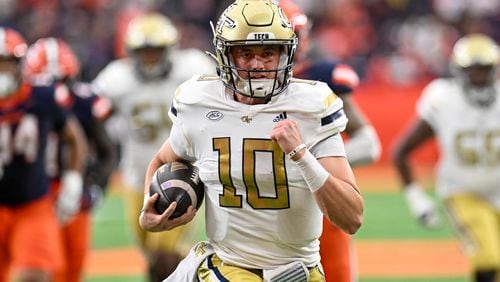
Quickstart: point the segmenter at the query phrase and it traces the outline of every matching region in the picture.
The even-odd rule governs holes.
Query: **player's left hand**
[[[154,207],[155,202],[158,200],[159,195],[156,193],[150,197],[144,202],[144,206],[139,217],[139,223],[142,228],[147,231],[152,232],[159,232],[163,231],[170,230],[178,226],[183,225],[189,222],[193,219],[196,214],[196,210],[191,206],[189,206],[186,212],[181,216],[176,218],[170,219],[170,217],[174,212],[178,203],[172,202],[168,208],[161,214],[157,213]]]
[[[76,171],[64,171],[61,180],[61,190],[58,196],[56,204],[56,214],[60,223],[64,224],[68,223],[75,214],[79,211],[81,204],[81,200],[83,188],[83,181],[82,177],[80,173]]]
[[[271,132],[270,136],[273,140],[277,142],[281,148],[285,153],[288,153],[294,149],[299,145],[303,143],[298,125],[296,121],[286,119],[277,123]]]
[[[425,227],[431,229],[435,229],[440,228],[442,224],[438,209],[436,205],[429,195],[426,194],[420,185],[415,183],[411,183],[405,187],[404,192],[405,198],[410,211],[415,218]]]

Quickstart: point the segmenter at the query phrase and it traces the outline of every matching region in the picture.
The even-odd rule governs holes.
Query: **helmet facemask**
[[[459,78],[467,98],[472,104],[482,107],[487,107],[495,102],[497,94],[495,90],[494,82],[496,77],[496,69],[491,65],[474,65],[469,67],[456,70],[456,74]]]
[[[168,57],[168,48],[164,47],[146,47],[131,51],[131,57],[133,60],[134,68],[138,76],[145,81],[149,81],[157,79],[161,79],[167,76],[171,69],[171,63]],[[149,55],[144,53],[147,52],[153,53]],[[160,52],[158,55],[154,53]],[[150,58],[144,58],[148,56]]]
[[[269,98],[278,94],[285,90],[288,85],[291,78],[292,63],[294,50],[288,50],[296,47],[291,44],[272,44],[280,47],[280,57],[276,68],[267,70],[249,69],[237,67],[231,52],[231,48],[238,46],[252,46],[248,44],[244,45],[232,44],[228,44],[223,57],[225,62],[219,65],[219,71],[227,87],[236,92],[242,95],[254,98]]]

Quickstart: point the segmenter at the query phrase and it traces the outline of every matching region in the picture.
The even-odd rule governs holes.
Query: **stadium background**
[[[394,171],[388,161],[394,142],[414,113],[414,103],[425,83],[436,76],[449,75],[447,58],[456,39],[465,33],[484,32],[500,42],[500,0],[296,0],[312,18],[313,57],[331,57],[351,64],[361,76],[362,84],[355,94],[355,98],[371,120],[380,135],[384,151],[381,160],[374,166],[355,169],[356,175],[366,201],[365,223],[355,238],[359,259],[360,282],[388,281],[457,281],[466,281],[468,267],[448,226],[436,231],[424,230],[411,218],[405,206]],[[39,37],[60,36],[72,45],[82,62],[82,80],[89,81],[111,60],[126,55],[121,43],[126,24],[132,17],[145,11],[156,10],[168,15],[178,26],[182,35],[179,48],[194,47],[212,51],[209,21],[217,18],[222,8],[229,4],[227,0],[6,0],[0,0],[0,25],[16,28],[32,43]],[[139,252],[134,246],[130,230],[125,223],[119,173],[116,173],[107,197],[94,212],[92,252],[87,262],[86,281],[143,281],[144,263]],[[437,155],[434,143],[418,152],[414,159],[419,165],[419,175],[425,187],[432,188],[432,164]]]

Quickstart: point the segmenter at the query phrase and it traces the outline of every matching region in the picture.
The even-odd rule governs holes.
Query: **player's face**
[[[153,68],[158,62],[159,61],[163,60],[163,58],[165,50],[164,48],[143,48],[135,51],[134,51],[137,58],[137,59],[142,66],[146,68]]]
[[[477,87],[481,87],[489,85],[492,81],[491,82],[492,77],[491,73],[493,70],[493,66],[482,66],[478,65],[476,66],[472,66],[464,69],[464,71],[468,77],[469,81],[472,85]]]
[[[274,79],[276,76],[276,72],[272,71],[264,71],[267,70],[276,70],[278,67],[280,57],[281,49],[279,45],[260,45],[258,46],[235,46],[231,48],[231,54],[234,60],[236,67],[243,69],[254,70],[258,70],[262,72],[256,72],[238,71],[239,76],[244,79]]]

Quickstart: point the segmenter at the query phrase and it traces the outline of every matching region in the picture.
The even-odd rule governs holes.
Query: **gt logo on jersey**
[[[248,116],[243,116],[240,118],[242,122],[249,123],[252,121],[252,118]]]

